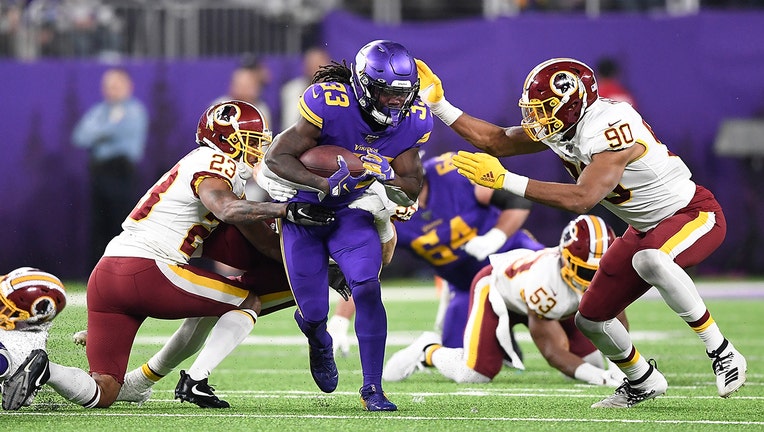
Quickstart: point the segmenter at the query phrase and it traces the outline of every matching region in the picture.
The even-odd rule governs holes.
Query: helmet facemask
[[[587,289],[594,277],[600,262],[605,253],[615,240],[615,235],[611,227],[606,224],[604,220],[596,216],[582,215],[570,222],[562,232],[559,248],[561,263],[561,275],[566,284],[575,290],[582,292]]]

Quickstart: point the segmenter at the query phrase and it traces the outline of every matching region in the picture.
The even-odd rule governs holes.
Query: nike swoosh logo
[[[201,396],[211,397],[215,396],[213,394],[204,392],[198,389],[198,384],[196,384],[191,388],[191,392],[196,395]]]
[[[620,120],[610,123],[609,121],[608,126],[611,127],[621,122],[621,120]]]
[[[35,360],[39,355],[40,354],[36,354],[27,364],[24,369],[24,372],[28,373],[31,372],[31,367]]]
[[[316,99],[320,96],[320,94],[316,92],[316,88],[312,88],[312,94],[315,100]]]
[[[43,377],[46,375],[44,371],[48,369],[48,365],[46,364],[45,370],[40,374],[34,384],[37,389],[43,385]]]
[[[298,215],[299,215],[306,218],[311,218],[311,216],[306,213],[303,208],[299,208],[297,211]]]

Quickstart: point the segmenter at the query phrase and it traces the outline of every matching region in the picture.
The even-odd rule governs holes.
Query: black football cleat
[[[31,351],[25,360],[18,368],[3,384],[2,407],[6,410],[17,410],[48,381],[50,377],[49,360],[46,352],[40,349],[36,349]]]
[[[175,398],[184,401],[190,402],[195,404],[202,408],[229,408],[231,404],[218,398],[214,393],[214,388],[209,386],[207,378],[199,381],[192,380],[185,370],[180,370],[181,377],[175,389]]]

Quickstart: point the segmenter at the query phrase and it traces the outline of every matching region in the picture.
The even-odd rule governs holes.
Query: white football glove
[[[394,230],[390,219],[395,209],[395,204],[390,201],[386,196],[384,190],[380,183],[374,182],[361,196],[348,205],[349,208],[365,210],[373,215],[375,223],[382,244],[391,240],[394,235]]]
[[[335,357],[338,352],[344,357],[346,357],[349,353],[349,339],[348,332],[350,323],[348,319],[334,314],[327,322],[327,330],[333,340],[333,350]]]
[[[296,195],[297,190],[287,185],[281,183],[276,180],[265,175],[264,170],[261,169],[257,171],[256,180],[257,184],[269,194],[274,200],[282,202],[287,201]]]
[[[485,260],[489,255],[494,253],[502,247],[508,238],[504,232],[497,228],[493,228],[483,235],[474,237],[463,245],[463,250],[474,257],[479,261]]]

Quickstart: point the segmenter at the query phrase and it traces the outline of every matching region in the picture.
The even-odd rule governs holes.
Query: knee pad
[[[656,249],[646,249],[636,252],[632,258],[632,266],[642,279],[651,284],[655,285],[655,281],[659,273],[664,259],[669,258],[667,254]]]
[[[597,321],[593,321],[586,318],[579,312],[577,312],[575,318],[575,323],[577,327],[587,338],[592,339],[592,336],[595,335],[604,333],[604,329],[606,322]]]

